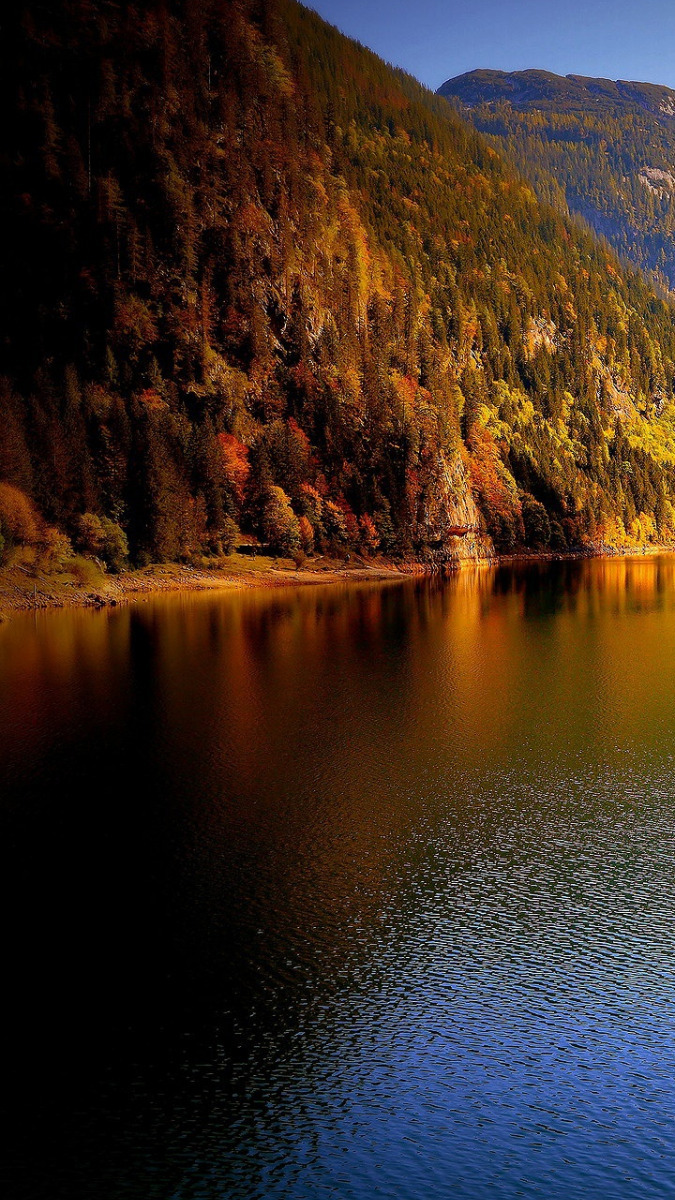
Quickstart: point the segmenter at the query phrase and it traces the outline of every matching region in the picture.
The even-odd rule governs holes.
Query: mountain
[[[438,90],[532,182],[539,197],[584,218],[599,235],[606,237],[619,254],[653,276],[658,286],[675,289],[675,91],[655,84],[556,75],[539,69],[509,73],[480,69],[446,81]]]
[[[119,566],[128,550],[135,563],[218,554],[245,531],[279,550],[380,551],[432,559],[478,552],[492,540],[500,550],[675,540],[675,309],[570,216],[537,199],[530,185],[444,101],[290,0],[41,0],[22,0],[3,19],[4,114],[0,235],[0,530],[7,555],[17,543],[58,558],[80,548]]]

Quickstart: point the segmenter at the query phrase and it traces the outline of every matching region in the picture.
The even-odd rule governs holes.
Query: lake
[[[663,557],[466,569],[449,579],[171,597],[122,609],[18,616],[0,628],[0,737],[4,995],[2,1196],[41,1200],[216,1200],[561,1198],[671,1196],[675,1178],[675,559]]]

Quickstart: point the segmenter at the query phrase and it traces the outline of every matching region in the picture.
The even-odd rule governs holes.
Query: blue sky
[[[675,88],[675,0],[522,0],[315,0],[310,5],[324,17],[395,64],[404,67],[433,89],[451,76],[479,67],[517,70],[535,66],[564,74],[571,73],[663,83]]]

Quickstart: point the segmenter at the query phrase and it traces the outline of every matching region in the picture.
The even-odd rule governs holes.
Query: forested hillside
[[[675,285],[675,92],[665,86],[571,76],[563,77],[537,70],[508,73],[480,69],[447,81],[439,90],[531,180],[539,198],[580,215],[624,257],[654,276],[656,284],[671,290]]]
[[[32,539],[61,554],[66,539],[117,566],[129,555],[138,562],[222,552],[244,531],[282,551],[325,549],[444,557],[467,545],[457,532],[481,527],[502,551],[522,546],[565,548],[590,540],[622,544],[675,537],[675,312],[638,277],[624,271],[606,246],[542,203],[486,141],[457,118],[447,104],[289,0],[148,0],[71,0],[67,3],[17,3],[3,21],[3,73],[9,85],[3,126],[0,513],[5,547]]]

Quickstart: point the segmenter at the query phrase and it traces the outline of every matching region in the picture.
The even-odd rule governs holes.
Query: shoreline
[[[13,563],[0,569],[0,621],[6,620],[13,614],[59,609],[116,607],[141,602],[166,594],[214,591],[269,590],[285,587],[312,586],[343,582],[375,582],[398,581],[432,573],[427,564],[381,559],[344,561],[326,558],[309,559],[307,564],[297,569],[290,560],[259,557],[255,559],[236,554],[216,566],[196,566],[175,563],[157,564],[116,574],[102,574],[96,582],[80,583],[59,573],[34,570],[22,563]]]
[[[384,558],[362,559],[356,556],[349,561],[319,557],[298,568],[289,560],[260,557],[254,559],[236,553],[214,567],[169,563],[125,571],[117,575],[101,574],[96,583],[80,583],[57,572],[46,573],[16,562],[0,568],[0,623],[14,614],[58,609],[115,607],[141,602],[166,594],[214,591],[260,590],[341,583],[393,582],[453,573],[467,566],[488,566],[560,562],[594,558],[643,557],[675,552],[674,546],[644,546],[621,549],[589,547],[563,553],[535,552],[467,558],[436,565],[409,560],[396,561]]]

